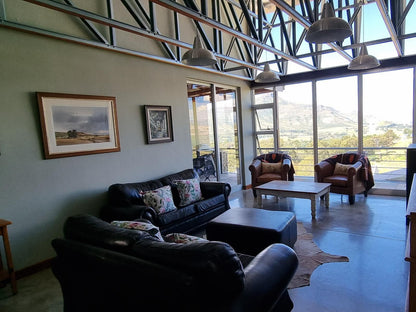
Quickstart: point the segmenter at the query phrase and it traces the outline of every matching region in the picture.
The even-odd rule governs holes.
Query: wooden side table
[[[3,236],[3,241],[5,253],[7,264],[7,271],[3,266],[2,260],[0,254],[0,282],[7,280],[11,280],[10,281],[12,288],[13,294],[17,294],[17,287],[15,274],[12,259],[9,241],[8,239],[8,235],[7,226],[11,224],[12,224],[12,222],[2,219],[0,219],[0,235]]]

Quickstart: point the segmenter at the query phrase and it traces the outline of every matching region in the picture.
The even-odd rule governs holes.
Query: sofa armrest
[[[139,219],[144,219],[148,220],[154,224],[157,217],[157,213],[153,208],[143,205],[119,206],[109,205],[105,205],[102,209],[100,213],[100,218],[108,222],[116,220],[121,221],[127,221]]]
[[[231,192],[231,186],[229,183],[219,182],[209,181],[205,181],[207,182],[200,182],[201,191],[204,198],[210,198],[219,195],[225,195],[225,199],[226,197],[227,199]]]
[[[348,170],[348,176],[351,177],[357,174],[357,173],[360,169],[362,167],[362,163],[361,162],[357,162],[353,164],[352,164],[350,168]]]
[[[315,165],[314,168],[315,171],[317,175],[317,182],[323,182],[323,178],[330,176],[333,174],[334,166],[329,163],[330,162],[325,161],[321,161],[321,162]]]
[[[274,244],[268,247],[255,257],[245,270],[245,286],[243,292],[240,294],[235,303],[233,311],[237,311],[241,312],[246,311],[270,311],[280,298],[285,292],[289,283],[293,277],[298,265],[298,259],[293,249],[283,244]]]
[[[254,159],[251,164],[250,163],[249,169],[251,172],[252,176],[254,175],[256,177],[260,175],[261,173],[261,161],[258,159]]]
[[[257,177],[261,175],[261,169],[262,171],[261,162],[259,159],[254,159],[251,164],[250,163],[249,169],[251,173],[251,183],[253,190],[257,185]]]

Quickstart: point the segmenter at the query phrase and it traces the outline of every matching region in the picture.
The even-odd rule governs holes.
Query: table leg
[[[316,203],[317,199],[316,197],[312,197],[311,200],[311,213],[312,219],[315,219],[316,213]]]
[[[262,193],[257,190],[257,203],[259,208],[262,208]]]
[[[325,206],[328,210],[329,206],[329,193],[328,191],[325,195]]]

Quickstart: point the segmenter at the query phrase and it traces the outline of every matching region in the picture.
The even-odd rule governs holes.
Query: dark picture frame
[[[76,156],[103,153],[116,152],[120,151],[120,147],[116,107],[116,98],[111,96],[100,96],[57,93],[37,92],[37,96],[39,109],[44,149],[44,155],[46,159]]]
[[[172,142],[173,140],[173,130],[172,123],[171,106],[165,106],[145,105],[146,128],[147,132],[147,143],[150,144]]]

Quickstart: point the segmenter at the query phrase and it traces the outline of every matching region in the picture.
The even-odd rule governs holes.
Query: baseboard
[[[50,268],[52,263],[53,258],[51,258],[35,264],[31,266],[24,268],[15,272],[16,276],[16,279],[20,279],[31,275],[39,272],[46,269]]]
[[[250,184],[251,185],[247,185],[242,187],[244,191],[245,190],[252,189],[252,185]]]

